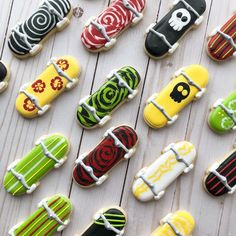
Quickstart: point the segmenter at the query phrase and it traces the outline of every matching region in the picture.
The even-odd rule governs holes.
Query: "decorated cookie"
[[[81,36],[81,39],[84,45],[88,50],[92,52],[96,52],[104,50],[109,50],[116,42],[116,38],[126,29],[130,26],[138,23],[143,17],[143,13],[145,5],[146,0],[116,0],[97,17],[93,17],[87,22],[84,30]]]
[[[195,221],[191,214],[185,211],[177,211],[177,212],[169,214],[160,221],[160,226],[150,235],[153,236],[192,236],[195,226]]]
[[[122,208],[118,207],[111,207],[109,208],[103,209],[98,212],[94,215],[94,219],[93,221],[82,234],[76,235],[79,236],[120,236],[124,235],[124,231],[127,220],[127,218],[126,214]]]
[[[236,130],[236,91],[235,89],[228,97],[224,99],[218,99],[211,110],[208,121],[210,128],[214,131],[218,133],[224,133],[228,132],[232,130]]]
[[[63,136],[59,134],[52,134],[54,135],[43,136],[35,143],[35,147],[20,160],[17,160],[10,165],[7,169],[7,172],[4,179],[4,187],[7,191],[13,195],[21,195],[26,193],[29,194],[35,190],[39,184],[40,179],[54,168],[59,168],[65,162],[67,158],[66,156],[69,151],[69,141]]]
[[[43,44],[49,37],[51,35],[57,31],[61,31],[70,23],[70,19],[72,15],[72,10],[70,2],[67,0],[43,0],[41,4],[37,10],[23,23],[18,23],[12,30],[11,34],[9,38],[8,43],[10,49],[16,57],[23,58],[34,56],[40,52],[43,48]]]
[[[205,0],[174,0],[174,7],[169,12],[166,16],[164,16],[160,22],[151,24],[146,31],[147,35],[145,43],[145,50],[149,56],[155,59],[161,58],[169,54],[173,54],[176,49],[177,49],[179,45],[179,41],[188,31],[194,27],[198,26],[203,20],[203,16],[202,16],[206,9],[206,4]]]
[[[9,230],[9,235],[13,236],[44,235],[50,236],[57,232],[62,231],[69,224],[70,220],[70,216],[72,212],[72,205],[70,201],[67,197],[58,194],[52,197],[44,199],[38,204],[38,210],[37,210],[23,222],[20,223]]]
[[[196,157],[196,151],[194,145],[185,141],[180,142],[171,144],[164,149],[163,153],[157,160],[147,167],[145,167],[139,171],[135,178],[132,189],[134,196],[139,200],[144,202],[149,201],[153,199],[158,200],[164,196],[166,188],[183,173],[187,173],[194,168],[193,163]]]
[[[82,187],[90,187],[94,185],[101,185],[108,177],[108,173],[119,163],[123,160],[127,160],[135,153],[138,140],[135,130],[128,126],[123,125],[115,128],[111,128],[104,133],[104,138],[93,150],[88,153],[83,154],[76,160],[76,164],[73,171],[73,176],[75,181]]]
[[[234,15],[222,26],[220,26],[213,30],[211,34],[208,39],[208,45],[207,49],[208,51],[208,55],[214,60],[219,61],[223,61],[233,56],[235,57],[236,55],[236,13],[234,13]]]
[[[43,115],[50,107],[50,103],[65,90],[69,90],[78,84],[78,77],[80,73],[80,67],[76,59],[70,56],[65,56],[58,58],[52,58],[44,72],[37,77],[34,81],[23,85],[20,89],[20,91],[16,101],[16,108],[19,113],[23,116],[27,118],[32,118]]]
[[[155,128],[161,128],[167,125],[171,125],[177,120],[179,112],[192,101],[200,98],[205,93],[208,82],[209,77],[207,69],[206,69],[200,65],[192,65],[186,68],[183,68],[176,72],[171,82],[158,94],[154,94],[148,99],[147,104],[144,110],[144,118],[146,122],[150,127]]]
[[[216,162],[206,171],[206,175],[204,179],[204,186],[207,192],[216,197],[223,196],[221,195],[228,194],[232,194],[235,192],[236,188],[236,144],[233,151],[225,156],[221,161]]]
[[[9,79],[10,79],[10,71],[8,67],[7,67],[3,61],[0,61],[0,93],[2,92],[7,88]]]
[[[99,88],[96,92],[80,101],[79,106],[77,110],[77,118],[80,124],[85,128],[93,128],[97,126],[103,126],[107,121],[111,119],[111,113],[126,101],[128,101],[134,98],[138,91],[137,89],[139,85],[140,81],[140,75],[133,67],[127,66],[120,69],[112,71],[108,76],[108,81]]]

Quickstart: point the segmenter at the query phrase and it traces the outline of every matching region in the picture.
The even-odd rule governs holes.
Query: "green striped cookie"
[[[72,205],[70,201],[67,197],[60,195],[53,195],[55,196],[42,200],[38,205],[38,210],[37,210],[23,222],[18,224],[10,229],[9,235],[14,236],[23,236],[34,235],[41,236],[45,235],[49,236],[54,234],[57,231],[61,231],[68,225],[70,221],[70,217],[72,210]]]
[[[212,110],[209,116],[208,122],[211,129],[216,132],[219,133],[225,133],[230,131],[231,130],[236,130],[236,90],[229,95],[229,96],[224,99],[218,99],[214,105]]]
[[[66,156],[69,150],[69,141],[63,136],[59,134],[52,134],[54,135],[45,136],[41,137],[36,143],[34,148],[22,159],[18,161],[13,162],[8,168],[4,180],[4,186],[7,191],[13,195],[29,194],[33,192],[39,184],[39,180],[46,174],[54,168],[58,168],[65,162],[67,158]]]
[[[108,81],[99,88],[96,92],[89,96],[81,100],[77,109],[77,118],[81,126],[85,128],[93,128],[97,126],[97,125],[101,126],[105,124],[111,117],[111,113],[120,105],[127,100],[132,100],[138,91],[137,89],[139,85],[140,81],[140,76],[138,72],[134,68],[130,66],[125,66],[118,70],[112,71],[108,76]]]

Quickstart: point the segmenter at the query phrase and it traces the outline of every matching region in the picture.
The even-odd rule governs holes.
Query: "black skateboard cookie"
[[[8,44],[10,49],[16,57],[23,58],[33,56],[39,53],[43,49],[43,44],[47,39],[51,35],[57,31],[61,31],[70,23],[70,19],[72,15],[72,9],[69,0],[43,0],[41,4],[37,10],[23,23],[17,24],[13,29],[9,38]]]
[[[10,79],[10,72],[7,66],[1,61],[0,62],[0,93],[4,91],[7,88],[9,79]]]
[[[195,26],[198,26],[203,20],[203,14],[206,9],[206,4],[205,0],[175,0],[173,4],[174,6],[167,15],[162,18],[160,22],[151,24],[146,31],[147,35],[145,43],[145,50],[148,55],[154,59],[158,59],[163,57],[169,54],[171,54],[176,50],[179,45],[178,41],[183,37],[185,33],[186,33]]]

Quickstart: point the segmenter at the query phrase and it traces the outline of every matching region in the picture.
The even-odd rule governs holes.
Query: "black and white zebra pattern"
[[[63,18],[67,16],[71,9],[71,5],[69,0],[44,0],[36,12],[31,15],[24,23],[16,25],[14,29],[18,31],[26,36],[28,43],[33,46],[36,45],[56,27],[56,25],[60,20],[57,15],[52,13],[45,2],[47,1]],[[8,44],[11,50],[16,54],[21,56],[29,53],[31,49],[13,29],[9,38]]]

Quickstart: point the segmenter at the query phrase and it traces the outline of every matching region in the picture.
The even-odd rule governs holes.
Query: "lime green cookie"
[[[214,105],[211,112],[209,116],[208,122],[211,129],[216,132],[219,133],[224,133],[228,132],[232,130],[236,130],[236,91],[235,89],[228,97],[224,99],[218,99]]]
[[[61,231],[68,225],[70,221],[70,217],[72,210],[72,205],[69,199],[62,195],[53,195],[55,196],[42,200],[38,205],[38,210],[37,210],[23,222],[20,223],[10,229],[9,235],[13,236],[17,236],[38,235],[38,236],[45,235],[50,236],[57,232]]]
[[[67,139],[63,136],[59,134],[52,134],[54,135],[45,136],[41,137],[35,144],[35,146],[23,159],[15,161],[8,167],[7,172],[4,179],[4,187],[7,191],[13,195],[21,195],[26,193],[29,194],[35,190],[39,184],[39,180],[46,174],[54,168],[58,168],[65,162],[67,158],[66,156],[69,150],[69,143]]]

